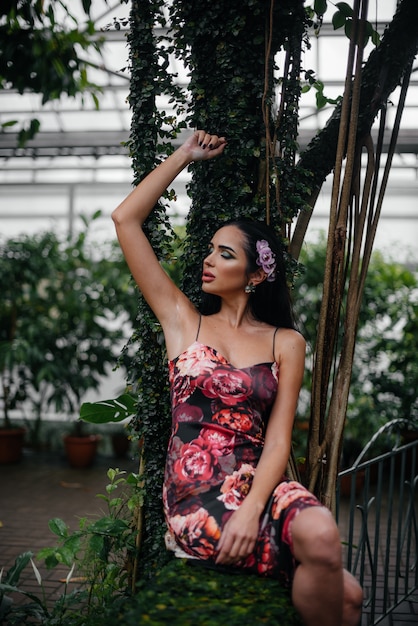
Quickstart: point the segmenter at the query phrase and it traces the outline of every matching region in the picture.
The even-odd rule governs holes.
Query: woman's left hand
[[[232,565],[246,558],[253,552],[258,534],[259,526],[259,516],[254,513],[254,508],[251,512],[243,505],[235,511],[229,519],[222,530],[222,534],[217,547],[218,553],[216,560],[216,564]]]

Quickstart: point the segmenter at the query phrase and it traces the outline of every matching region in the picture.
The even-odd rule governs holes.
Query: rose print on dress
[[[224,408],[213,413],[213,420],[221,425],[228,426],[239,431],[247,432],[252,430],[254,421],[252,418],[252,412],[248,412],[248,408],[238,406],[233,408],[232,407]]]
[[[279,484],[273,492],[273,498],[272,513],[273,519],[278,519],[282,510],[286,509],[294,502],[310,496],[314,499],[314,498],[302,485],[295,481],[287,481]]]
[[[235,435],[224,429],[202,428],[199,439],[202,443],[203,446],[208,447],[213,455],[217,457],[229,455],[233,452],[235,440]]]
[[[216,398],[228,406],[233,406],[242,402],[245,402],[252,392],[251,381],[251,377],[243,371],[225,366],[216,368],[210,375],[200,376],[197,380],[196,384],[202,391],[204,395],[210,398]]]
[[[193,405],[183,402],[176,406],[173,410],[173,422],[199,422],[203,420],[204,414],[201,408]]]
[[[216,546],[221,534],[220,529],[216,521],[203,507],[186,516],[176,515],[170,519],[170,524],[171,530],[177,538],[178,542],[185,551],[198,556],[203,559],[207,559],[214,554]]]
[[[198,438],[194,439],[190,443],[184,444],[176,454],[177,458],[174,464],[174,470],[179,479],[192,482],[197,481],[210,481],[218,465],[218,457],[230,455],[233,449],[234,436],[233,435],[207,429],[202,429]]]
[[[255,469],[251,464],[243,464],[240,469],[235,471],[229,476],[225,480],[221,488],[221,495],[219,495],[217,499],[223,503],[226,509],[233,510],[238,509],[243,500],[247,496],[250,489]]]
[[[258,395],[258,401],[262,403],[263,407],[268,406],[274,401],[277,389],[277,364],[273,364],[271,368],[257,366],[250,368],[250,373],[253,386],[257,389]]]
[[[202,481],[209,481],[213,474],[214,464],[214,459],[209,451],[204,449],[194,442],[189,444],[184,444],[181,449],[180,458],[174,463],[174,470],[180,480],[193,482],[197,480]]]
[[[204,346],[198,342],[195,342],[189,349],[179,356],[176,362],[176,367],[180,376],[182,377],[186,376],[190,378],[196,378],[204,373],[209,373],[219,365],[219,359],[213,359],[213,355],[209,352],[206,346]]]

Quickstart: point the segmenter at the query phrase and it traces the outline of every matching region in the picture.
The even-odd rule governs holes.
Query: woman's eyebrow
[[[217,247],[222,250],[225,250],[230,251],[235,254],[237,254],[236,253],[235,249],[227,245],[223,244],[219,244]],[[215,244],[211,241],[208,245],[208,247],[210,247],[214,248],[215,246]]]
[[[225,245],[221,244],[218,246],[221,250],[225,250],[233,252],[235,255],[236,253],[236,252],[232,247]]]

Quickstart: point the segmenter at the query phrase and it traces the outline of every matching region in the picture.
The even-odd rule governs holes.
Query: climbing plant
[[[160,549],[163,541],[163,526],[161,500],[161,488],[170,418],[168,395],[168,378],[162,332],[155,318],[143,298],[139,295],[138,304],[137,328],[131,340],[137,345],[136,357],[131,367],[128,384],[138,397],[138,413],[134,423],[139,439],[143,441],[142,453],[145,470],[143,474],[145,497],[143,511],[142,549],[138,572],[143,575],[152,571],[153,566],[164,564],[164,551]],[[163,13],[164,3],[160,0],[142,0],[131,5],[129,41],[131,52],[131,83],[129,99],[133,114],[130,139],[128,143],[134,168],[134,183],[138,184],[154,167],[161,158],[161,154],[171,149],[170,143],[182,126],[175,117],[159,112],[156,99],[163,93],[170,93],[176,100],[175,110],[180,114],[183,100],[181,90],[175,87],[169,74],[165,71],[170,47],[162,36],[155,33],[167,24]],[[165,261],[170,259],[173,235],[162,200],[155,208],[145,225],[145,230],[160,260]]]

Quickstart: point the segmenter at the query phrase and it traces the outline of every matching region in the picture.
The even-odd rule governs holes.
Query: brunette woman
[[[197,130],[189,139],[144,179],[113,213],[118,238],[133,277],[163,328],[169,362],[172,409],[172,432],[168,448],[163,496],[167,527],[167,547],[183,558],[198,559],[207,566],[274,577],[291,589],[293,602],[307,626],[357,626],[360,618],[362,597],[361,589],[353,577],[343,569],[340,537],[331,513],[300,484],[284,477],[290,452],[293,422],[304,370],[305,340],[295,329],[280,245],[271,229],[262,223],[241,220],[226,224],[214,233],[202,266],[202,307],[199,311],[163,271],[141,227],[164,191],[182,170],[194,161],[213,159],[223,153],[226,139]]]

